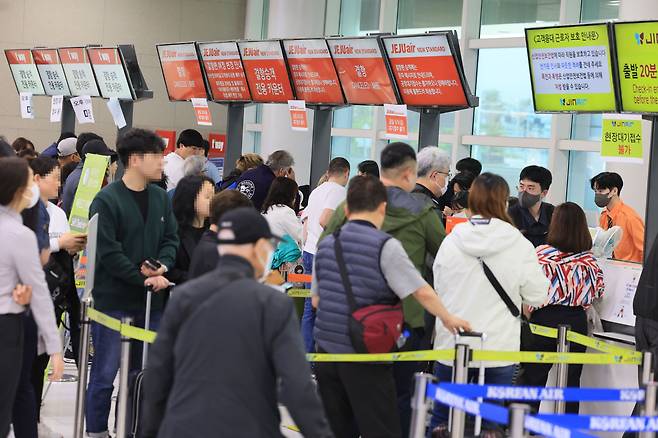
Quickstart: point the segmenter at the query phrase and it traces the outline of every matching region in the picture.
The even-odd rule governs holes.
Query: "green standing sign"
[[[70,227],[73,232],[85,233],[87,229],[89,210],[91,203],[96,195],[100,191],[111,157],[92,154],[86,154],[84,163],[80,179],[74,199],[69,219]]]
[[[609,24],[598,24],[526,29],[526,41],[529,60],[535,112],[616,112],[617,104],[614,86]]]
[[[658,113],[658,21],[644,22],[614,23],[614,32],[617,51],[617,65],[618,69],[621,99],[621,112],[643,113],[641,114]]]
[[[609,115],[603,117],[602,124],[602,131],[601,154],[602,158],[608,161],[626,162],[639,164],[643,162],[642,127],[642,119],[638,116],[629,116]]]

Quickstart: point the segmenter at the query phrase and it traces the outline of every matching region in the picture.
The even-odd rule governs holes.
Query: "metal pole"
[[[462,384],[467,383],[468,373],[468,367],[470,360],[470,347],[465,344],[456,344],[455,360],[453,370],[453,383],[457,383]],[[465,431],[465,422],[466,416],[464,411],[454,408],[453,407],[451,418],[451,438],[463,438]]]
[[[652,417],[656,416],[658,412],[656,408],[656,397],[658,382],[647,382],[645,393],[645,401],[643,413],[644,416]],[[655,438],[655,432],[642,432],[638,434],[640,438]]]
[[[650,382],[654,381],[653,358],[652,352],[648,351],[643,351],[643,361],[641,370],[642,374],[641,375],[641,384],[644,385],[648,384]]]
[[[225,149],[224,178],[228,175],[230,171],[234,169],[236,161],[238,160],[242,153],[244,118],[244,111],[245,105],[242,103],[232,103],[227,105],[227,132]]]
[[[73,438],[83,438],[84,430],[84,420],[85,404],[88,370],[90,331],[90,326],[91,322],[88,315],[88,310],[91,305],[91,297],[86,297],[81,302],[81,327],[80,348],[79,367],[79,373],[76,397],[74,428]]]
[[[439,134],[440,114],[439,110],[430,108],[424,108],[420,110],[420,118],[419,131],[418,148],[419,150],[425,147],[432,146],[438,146],[439,140]]]
[[[69,97],[64,97],[62,107],[62,115],[60,125],[60,133],[69,132],[75,132],[75,128],[76,122],[75,113],[71,104]]]
[[[119,381],[117,423],[116,427],[117,433],[117,438],[126,438],[127,434],[127,423],[128,387],[128,376],[130,372],[130,353],[131,339],[123,335],[121,337],[121,351],[119,377]],[[121,324],[128,325],[132,324],[132,318],[128,317],[124,317]]]
[[[427,384],[434,379],[434,376],[424,373],[415,373],[415,380],[414,393],[411,401],[412,413],[410,431],[410,438],[424,438],[426,434],[426,423],[428,410],[428,406],[426,392]]]
[[[153,293],[150,287],[147,291],[145,318],[144,328],[147,330],[150,330],[151,306],[152,306],[152,295]],[[142,365],[142,369],[146,369],[148,354],[149,342],[143,342],[142,359],[141,363]]]
[[[567,339],[567,333],[570,328],[570,325],[558,325],[557,352],[560,353],[569,353],[569,343]],[[564,363],[558,363],[556,369],[557,378],[556,387],[561,388],[567,387],[568,379],[568,364]],[[555,414],[564,414],[565,412],[566,405],[565,401],[561,400],[555,402]]]
[[[525,423],[525,418],[528,413],[530,413],[530,406],[525,404],[512,403],[509,408],[510,414],[510,438],[522,438],[526,436]]]
[[[331,139],[332,109],[329,107],[317,107],[313,109],[313,127],[312,138],[310,178],[309,183],[312,190],[320,178],[327,170],[331,157]]]
[[[656,155],[655,150],[658,146],[658,124],[655,116],[645,116],[645,120],[651,121],[651,141],[649,151],[649,170],[647,180],[647,192],[646,203],[645,224],[644,255],[645,261],[648,256],[658,233],[658,155]]]

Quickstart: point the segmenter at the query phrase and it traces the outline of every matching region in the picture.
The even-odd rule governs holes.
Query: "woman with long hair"
[[[302,235],[302,225],[295,213],[294,206],[298,191],[298,185],[294,180],[286,177],[277,177],[273,182],[266,198],[264,202],[262,212],[269,224],[272,233],[281,237],[288,235],[294,240],[298,247],[301,245]]]
[[[213,180],[205,176],[191,175],[182,178],[177,185],[173,199],[173,212],[178,222],[179,248],[177,253],[175,266],[165,275],[174,284],[181,284],[187,280],[188,272],[193,254],[203,234],[208,228],[208,219],[210,215],[210,202],[214,194],[214,185]]]
[[[592,305],[593,301],[602,297],[604,292],[603,273],[592,253],[592,241],[584,211],[575,203],[567,202],[555,208],[547,237],[547,244],[536,249],[540,264],[550,283],[543,305],[538,308],[526,308],[526,315],[530,314],[529,321],[533,323],[550,327],[556,327],[561,324],[568,324],[571,330],[584,335],[588,335],[588,326],[586,309]],[[523,384],[531,386],[545,386],[551,366],[550,364],[523,364]],[[528,333],[523,337],[523,349],[530,351],[556,351],[556,343],[551,339]],[[568,387],[579,387],[582,365],[572,364],[568,370]],[[566,403],[567,413],[578,413],[579,406],[578,402]],[[572,352],[586,352],[586,347],[573,343],[571,347]],[[534,408],[539,409],[539,403],[534,403]]]
[[[485,172],[472,183],[467,204],[472,215],[468,221],[457,225],[444,240],[437,254],[433,267],[435,288],[450,313],[471,322],[474,331],[486,334],[486,349],[500,351],[520,351],[521,319],[514,315],[485,273],[488,268],[517,308],[521,310],[523,302],[536,307],[545,301],[548,282],[541,269],[534,248],[512,224],[507,212],[508,185],[502,177]],[[489,384],[512,385],[517,364],[510,362],[486,362],[485,382]],[[437,403],[433,411],[432,427],[436,436],[444,436],[447,431],[448,408]],[[455,337],[437,321],[436,328],[435,349],[452,349],[455,345]],[[438,362],[434,374],[442,381],[450,381],[452,375],[451,362]],[[495,424],[485,422],[483,436],[488,437],[503,436]],[[480,343],[476,342],[471,346],[480,348]],[[475,379],[475,375],[469,374],[469,379]]]

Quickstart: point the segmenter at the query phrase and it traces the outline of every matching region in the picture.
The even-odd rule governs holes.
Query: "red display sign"
[[[208,158],[221,158],[225,157],[226,135],[224,134],[215,133],[211,132],[208,136],[208,140],[210,148],[208,154]]]
[[[172,130],[156,130],[155,133],[161,138],[165,144],[164,156],[171,152],[173,152],[176,148],[176,131]]]
[[[384,38],[384,44],[403,103],[412,106],[427,106],[464,107],[469,106],[457,65],[447,38],[444,34],[418,36],[406,37]]]
[[[393,86],[392,81],[376,38],[356,38],[352,39],[335,39],[327,40],[338,74],[339,79],[348,103],[370,105],[397,104],[397,98]]]
[[[279,41],[258,41],[256,42],[239,42],[238,44],[242,58],[247,80],[251,93],[253,102],[272,103],[286,103],[294,98],[289,76],[280,43]]]
[[[158,53],[169,98],[172,101],[188,101],[192,98],[206,98],[207,94],[199,61],[194,43],[186,43],[182,44],[161,45],[157,46]]]
[[[233,42],[212,42],[208,43],[200,43],[199,48],[207,81],[210,87],[211,100],[216,101],[250,101],[251,97],[245,75],[237,43]]]
[[[344,101],[337,75],[326,41],[322,39],[309,39],[307,40],[287,40],[283,42],[297,98],[311,104],[325,104],[342,105]]]

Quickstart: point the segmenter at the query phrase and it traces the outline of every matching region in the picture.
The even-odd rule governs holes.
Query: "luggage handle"
[[[150,327],[150,322],[152,302],[153,286],[147,286],[146,291],[147,291],[146,298],[146,305],[144,329],[149,331]],[[149,343],[145,341],[143,342],[142,359],[142,369],[145,369],[147,364]]]

